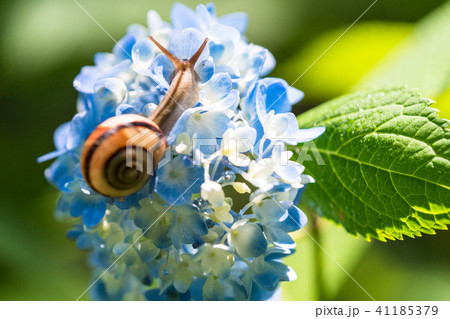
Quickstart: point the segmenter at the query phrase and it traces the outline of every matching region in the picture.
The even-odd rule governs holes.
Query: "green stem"
[[[314,270],[315,274],[315,278],[316,294],[317,300],[321,301],[328,300],[326,290],[324,279],[324,272],[323,253],[321,247],[318,245],[322,245],[321,230],[320,232],[319,220],[320,218],[314,214],[313,220],[311,224],[311,234],[314,238],[318,244],[314,243],[313,247],[314,253],[314,260],[315,268]]]

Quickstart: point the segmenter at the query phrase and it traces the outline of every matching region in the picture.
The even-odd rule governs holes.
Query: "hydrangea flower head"
[[[94,58],[95,65],[83,67],[73,83],[78,92],[77,113],[71,121],[60,126],[54,136],[56,151],[41,157],[40,161],[56,159],[45,172],[46,178],[62,192],[56,208],[57,216],[68,219],[74,225],[67,235],[75,240],[79,248],[89,250],[89,261],[93,269],[93,286],[90,291],[92,298],[100,300],[258,300],[271,298],[281,282],[296,279],[294,271],[282,262],[283,257],[291,254],[296,246],[289,233],[304,227],[307,221],[305,214],[296,207],[303,187],[314,179],[303,174],[304,166],[290,160],[292,154],[286,146],[310,141],[323,133],[323,128],[300,130],[291,109],[303,96],[303,92],[288,86],[283,79],[263,78],[274,68],[275,60],[268,50],[248,42],[244,36],[248,17],[242,12],[218,17],[212,4],[198,6],[195,11],[181,4],[175,4],[171,14],[172,24],[164,22],[155,11],[148,12],[148,26],[132,25],[110,53],[97,53]],[[168,148],[155,173],[139,191],[124,198],[109,198],[95,192],[84,179],[80,167],[81,150],[89,134],[104,120],[122,114],[151,115],[169,88],[175,69],[174,64],[147,38],[150,34],[180,59],[189,59],[207,36],[210,40],[194,67],[200,81],[199,99],[195,106],[184,111],[167,137]],[[236,192],[247,197],[246,203],[233,202]]]

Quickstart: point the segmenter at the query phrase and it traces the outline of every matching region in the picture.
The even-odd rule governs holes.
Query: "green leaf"
[[[318,160],[305,163],[308,173],[316,179],[316,183],[307,187],[303,201],[321,215],[343,225],[349,233],[361,235],[368,240],[372,237],[382,240],[389,239],[402,239],[404,234],[411,237],[419,236],[423,233],[434,234],[436,229],[447,229],[446,224],[450,224],[450,138],[449,121],[437,117],[437,110],[428,106],[434,102],[421,96],[419,91],[402,87],[368,91],[342,97],[323,104],[299,116],[300,127],[325,126],[326,132],[314,141],[318,151],[323,159],[322,166]]]

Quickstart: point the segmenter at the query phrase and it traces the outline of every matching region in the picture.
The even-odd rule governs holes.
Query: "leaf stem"
[[[316,296],[316,300],[323,301],[328,300],[326,292],[324,277],[324,269],[323,254],[319,245],[323,246],[322,245],[322,239],[320,227],[319,223],[320,219],[315,213],[311,225],[311,234],[314,238],[318,244],[313,245],[314,256],[315,272],[314,270],[315,276]]]

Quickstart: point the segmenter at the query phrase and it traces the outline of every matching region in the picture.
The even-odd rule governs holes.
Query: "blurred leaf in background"
[[[431,98],[437,98],[449,88],[450,82],[450,2],[448,2],[419,22],[410,36],[398,46],[390,52],[388,56],[362,78],[360,82],[353,88],[353,92],[372,87],[377,87],[389,85],[408,85],[414,88],[419,88],[424,95]]]
[[[441,95],[444,102],[448,100],[448,90],[450,83],[450,61],[449,57],[450,45],[450,4],[447,2],[414,26],[410,23],[394,21],[378,21],[360,22],[351,27],[333,46],[333,42],[345,32],[347,26],[324,33],[307,44],[305,48],[297,52],[276,71],[278,76],[283,76],[291,83],[297,80],[295,87],[302,88],[307,93],[302,104],[309,107],[350,91],[357,91],[365,88],[407,84],[411,87],[418,88],[426,95],[440,102]],[[299,75],[310,67],[319,56],[331,46],[331,48],[320,59],[320,63],[316,63],[298,80]],[[450,111],[446,107],[442,114],[450,118]]]
[[[353,269],[352,274],[363,287],[367,289],[376,300],[439,300],[446,301],[450,300],[450,274],[449,270],[450,254],[448,246],[450,235],[450,231],[442,231],[434,236],[426,235],[422,238],[411,239],[407,238],[403,241],[390,242],[387,248],[386,243],[376,242],[365,253]],[[347,280],[336,299],[343,300],[363,300],[353,281]]]
[[[341,290],[343,285],[346,284],[353,289],[357,300],[371,300],[369,296],[354,283],[344,271],[351,272],[358,265],[359,259],[370,246],[370,244],[360,238],[358,239],[348,233],[341,227],[336,227],[336,225],[324,219],[318,219],[316,226],[313,214],[308,214],[309,222],[306,229],[298,231],[294,237],[296,241],[298,250],[296,254],[290,256],[284,261],[296,271],[298,278],[296,281],[283,283],[283,292],[282,296],[284,300],[333,300],[337,299]],[[332,258],[318,246],[316,242],[309,237],[311,234],[316,240],[320,240],[320,244],[329,252]],[[314,227],[320,228],[321,238],[317,238],[317,233],[314,232]],[[318,267],[317,262],[318,261],[323,264]]]
[[[281,77],[284,73],[288,83],[293,83],[298,79],[299,83],[294,84],[306,92],[305,103],[322,100],[327,100],[344,94],[351,88],[393,48],[403,40],[411,32],[413,25],[408,23],[392,22],[370,21],[360,23],[353,26],[340,38],[347,28],[341,28],[324,33],[312,41],[304,48],[282,65],[277,72]],[[299,80],[298,78],[302,74],[293,73],[292,69],[299,70],[308,70]],[[331,52],[326,52],[321,58],[317,60],[329,47]],[[334,46],[330,47],[338,39]]]
[[[55,195],[41,197],[32,201],[33,213],[39,217],[29,221],[22,205],[11,207],[4,203],[0,203],[0,210],[2,217],[0,221],[0,300],[74,300],[85,288],[90,276],[86,263],[84,253],[75,248],[73,241],[69,241],[65,236],[66,226],[52,222],[52,212]]]

